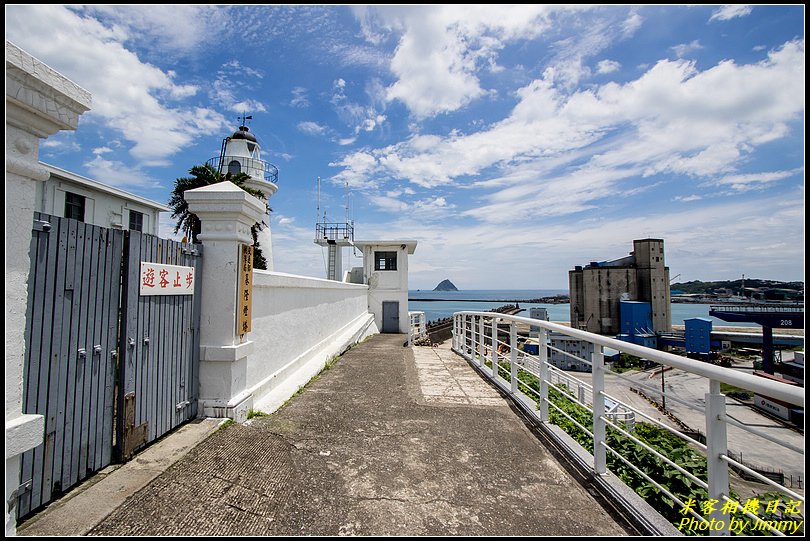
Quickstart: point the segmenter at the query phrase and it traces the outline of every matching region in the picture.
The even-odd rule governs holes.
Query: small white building
[[[415,252],[417,240],[376,240],[374,241],[355,241],[354,245],[363,251],[363,283],[368,284],[368,310],[374,314],[377,327],[382,333],[408,333],[410,329],[410,321],[408,313],[408,256]],[[349,276],[356,276],[353,271]]]
[[[172,212],[166,205],[156,202],[45,163],[39,162],[50,174],[49,179],[37,183],[36,210],[51,215],[76,219],[83,222],[108,228],[134,230],[153,235],[159,235],[159,212]]]
[[[588,341],[576,339],[561,333],[555,332],[549,332],[549,341],[552,348],[549,360],[552,365],[560,369],[587,372],[592,372],[591,365],[585,362],[580,361],[579,359],[591,360],[594,349],[594,345]]]

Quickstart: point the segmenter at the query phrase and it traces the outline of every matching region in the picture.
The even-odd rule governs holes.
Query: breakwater
[[[445,298],[409,298],[409,301],[422,302],[448,302],[450,299],[453,302],[476,302],[499,303],[515,303],[544,304],[566,304],[570,302],[569,296],[561,296],[544,297],[529,299],[459,299],[455,298],[451,299]]]

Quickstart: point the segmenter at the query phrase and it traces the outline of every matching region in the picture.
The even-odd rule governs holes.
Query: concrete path
[[[626,535],[626,531],[552,455],[493,388],[479,378],[463,360],[446,350],[402,347],[404,335],[378,335],[345,354],[342,359],[278,412],[217,431],[92,529],[90,535]]]
[[[60,499],[50,504],[18,527],[17,536],[74,536],[85,535],[126,501],[130,497],[159,476],[215,431],[222,423],[224,419],[203,419],[186,424],[175,432],[152,445],[126,464],[109,466],[71,490]]]

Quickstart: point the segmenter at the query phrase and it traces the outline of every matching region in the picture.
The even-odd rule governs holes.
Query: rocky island
[[[432,291],[458,291],[458,289],[449,279],[445,279],[436,286]]]

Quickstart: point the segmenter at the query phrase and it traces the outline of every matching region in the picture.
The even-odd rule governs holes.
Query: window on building
[[[375,252],[375,271],[390,270],[397,270],[397,251],[387,251],[381,252]]]
[[[68,218],[80,221],[84,221],[85,213],[85,197],[74,193],[66,192],[65,207],[65,217]]]
[[[129,230],[133,230],[143,232],[143,228],[144,214],[138,211],[130,210],[129,213]]]
[[[239,174],[241,171],[241,165],[239,161],[237,160],[232,160],[228,165],[228,173],[235,175]]]

